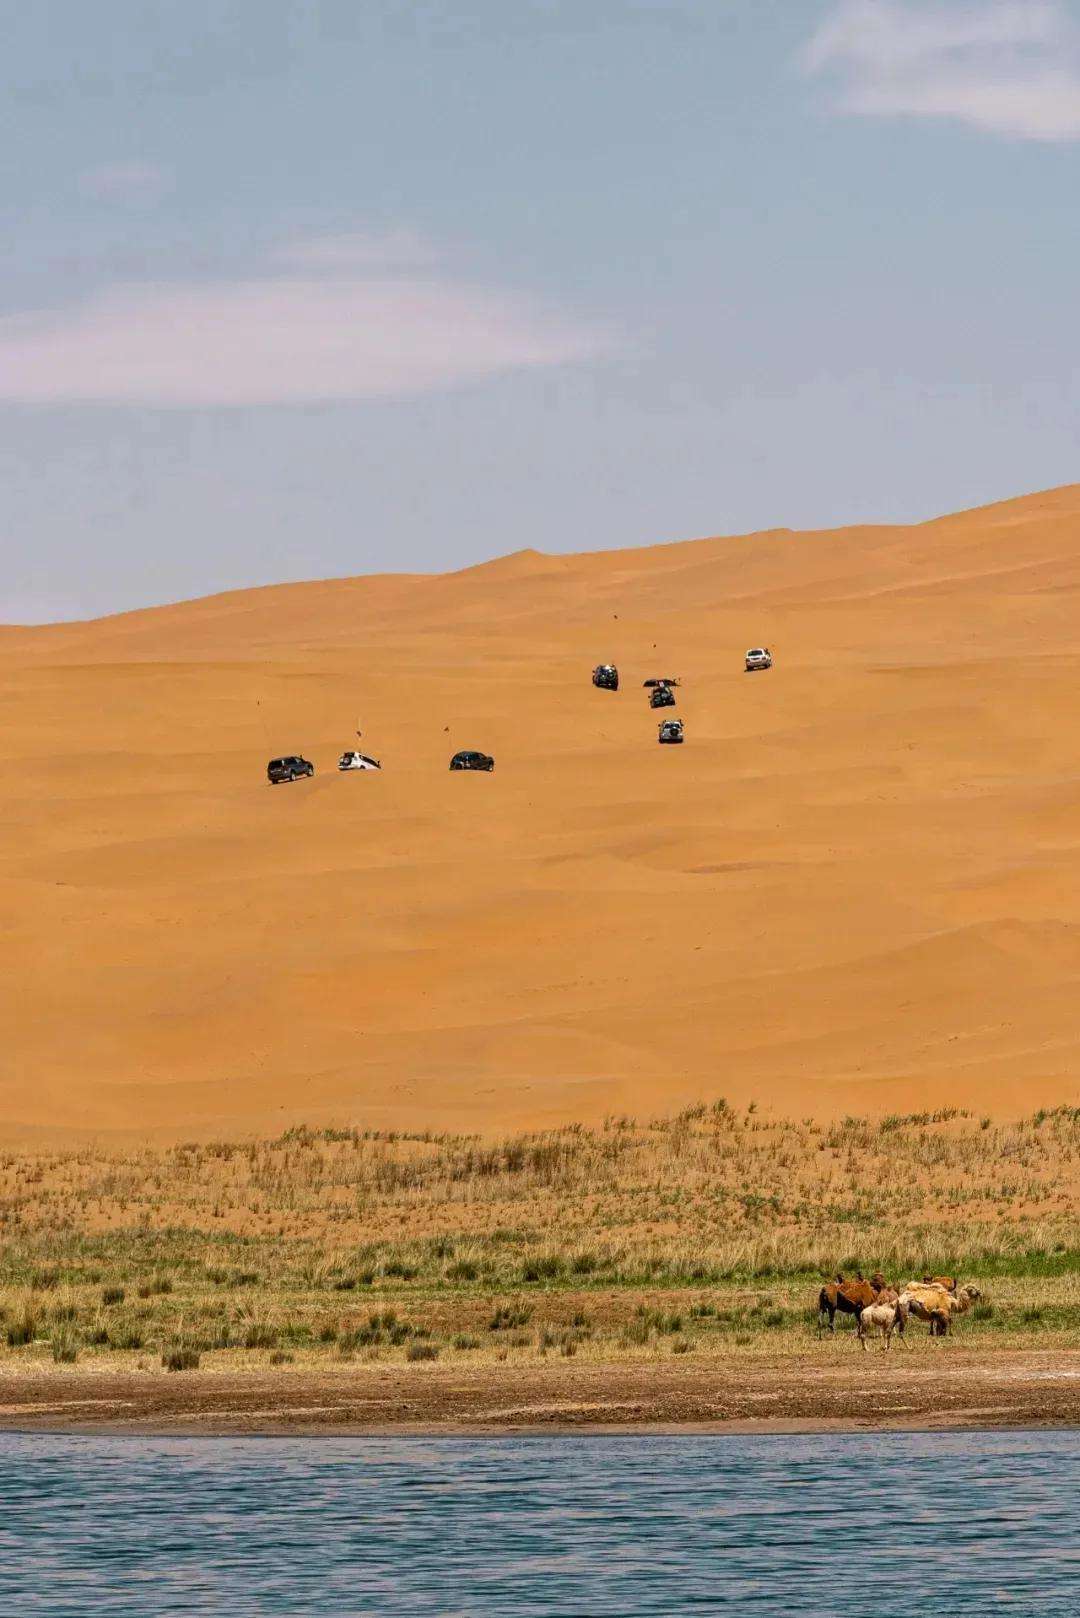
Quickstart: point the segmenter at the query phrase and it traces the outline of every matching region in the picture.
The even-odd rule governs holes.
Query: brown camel
[[[877,1272],[868,1282],[859,1272],[854,1280],[845,1280],[841,1274],[820,1288],[818,1304],[818,1331],[822,1331],[826,1315],[830,1332],[835,1333],[835,1318],[837,1313],[854,1315],[857,1323],[862,1310],[877,1302],[881,1294],[887,1290],[885,1277]]]

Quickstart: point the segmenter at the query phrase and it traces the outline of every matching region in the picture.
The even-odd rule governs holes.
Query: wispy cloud
[[[521,298],[421,270],[416,261],[421,245],[415,238],[385,238],[335,238],[297,245],[294,270],[212,283],[117,284],[95,292],[77,306],[0,319],[0,399],[26,403],[104,402],[178,406],[237,406],[409,395],[461,385],[514,369],[557,366],[594,357],[607,347],[605,334],[547,313]],[[412,260],[393,274],[393,257]]]
[[[1061,0],[852,0],[840,0],[810,41],[802,61],[809,73],[831,72],[840,80],[839,108],[852,114],[950,119],[987,132],[1029,140],[1058,141],[1080,139],[1080,34]]]
[[[278,263],[316,270],[371,270],[393,271],[426,269],[438,262],[442,256],[433,244],[418,233],[404,228],[380,233],[356,232],[302,239],[282,245],[274,255]]]
[[[86,170],[78,176],[79,189],[83,195],[94,200],[108,203],[143,204],[157,201],[168,188],[168,176],[161,168],[145,162],[132,160],[105,164]]]

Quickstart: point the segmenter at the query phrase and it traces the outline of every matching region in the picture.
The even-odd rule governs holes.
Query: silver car
[[[340,771],[359,770],[381,770],[381,763],[367,755],[355,750],[348,750],[341,755],[338,767]]]

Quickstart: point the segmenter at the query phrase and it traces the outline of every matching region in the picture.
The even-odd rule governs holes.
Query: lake
[[[305,1614],[588,1618],[721,1612],[775,1614],[979,1613],[1080,1614],[1080,1433],[993,1433],[664,1436],[632,1435],[472,1438],[163,1439],[0,1435],[0,1595],[4,1611],[25,1615]]]

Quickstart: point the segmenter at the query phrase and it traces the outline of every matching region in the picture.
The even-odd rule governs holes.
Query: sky
[[[525,547],[562,553],[769,528],[912,520],[1078,479],[1080,5],[1067,0],[108,0],[37,0],[5,8],[0,168],[0,622],[83,617],[254,584],[372,572],[449,570]]]

